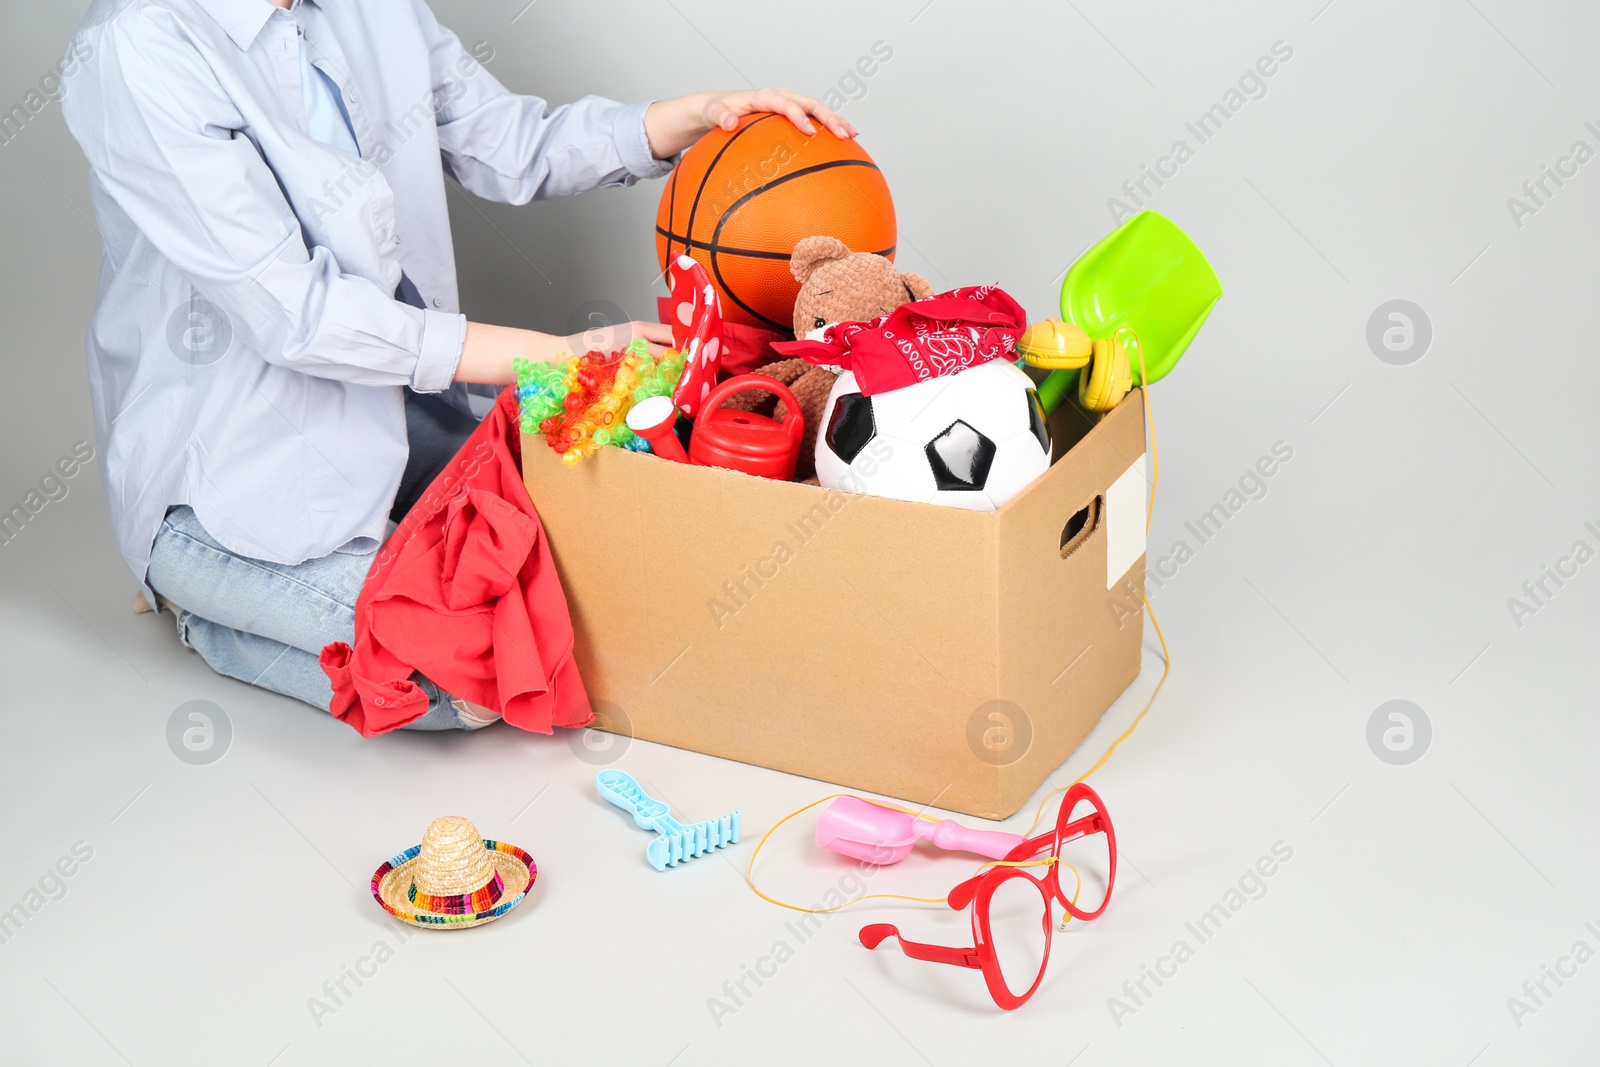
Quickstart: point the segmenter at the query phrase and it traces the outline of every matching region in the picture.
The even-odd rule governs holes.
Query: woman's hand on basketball
[[[756,113],[774,113],[784,116],[808,136],[816,132],[815,120],[840,138],[854,138],[858,132],[856,128],[816,98],[774,87],[758,89],[701,93],[652,103],[644,118],[646,134],[655,157],[665,159],[683,151],[711,129],[733,130],[741,117]]]
[[[761,89],[711,93],[701,111],[707,130],[719,127],[725,130],[733,130],[739,119],[748,114],[769,112],[785,116],[800,130],[809,135],[815,132],[814,117],[838,137],[846,139],[856,137],[857,129],[816,98],[774,87]]]

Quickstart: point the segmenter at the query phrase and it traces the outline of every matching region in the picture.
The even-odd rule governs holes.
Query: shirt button
[[[374,704],[380,707],[384,706],[385,702],[383,697],[379,696],[374,698]]]
[[[440,308],[442,306],[442,302],[441,298],[435,297],[432,301],[432,305],[436,308]]]
[[[352,88],[346,92],[347,100],[351,103],[359,103],[359,95],[356,90]]]

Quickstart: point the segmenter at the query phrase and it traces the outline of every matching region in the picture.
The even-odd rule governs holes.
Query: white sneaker
[[[502,718],[502,713],[474,704],[467,702],[460,698],[452,697],[451,704],[457,713],[464,728],[471,730],[481,729],[494,723]]]

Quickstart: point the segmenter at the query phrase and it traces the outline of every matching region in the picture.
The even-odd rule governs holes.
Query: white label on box
[[[1146,476],[1146,455],[1142,455],[1116,479],[1106,491],[1104,520],[1106,533],[1107,589],[1111,588],[1145,552],[1148,484]]]

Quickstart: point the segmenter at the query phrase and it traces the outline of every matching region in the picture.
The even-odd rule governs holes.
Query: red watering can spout
[[[654,453],[663,458],[686,464],[689,460],[676,436],[675,425],[678,408],[668,396],[655,396],[642,401],[631,408],[626,417],[626,423],[635,433],[649,442]]]

